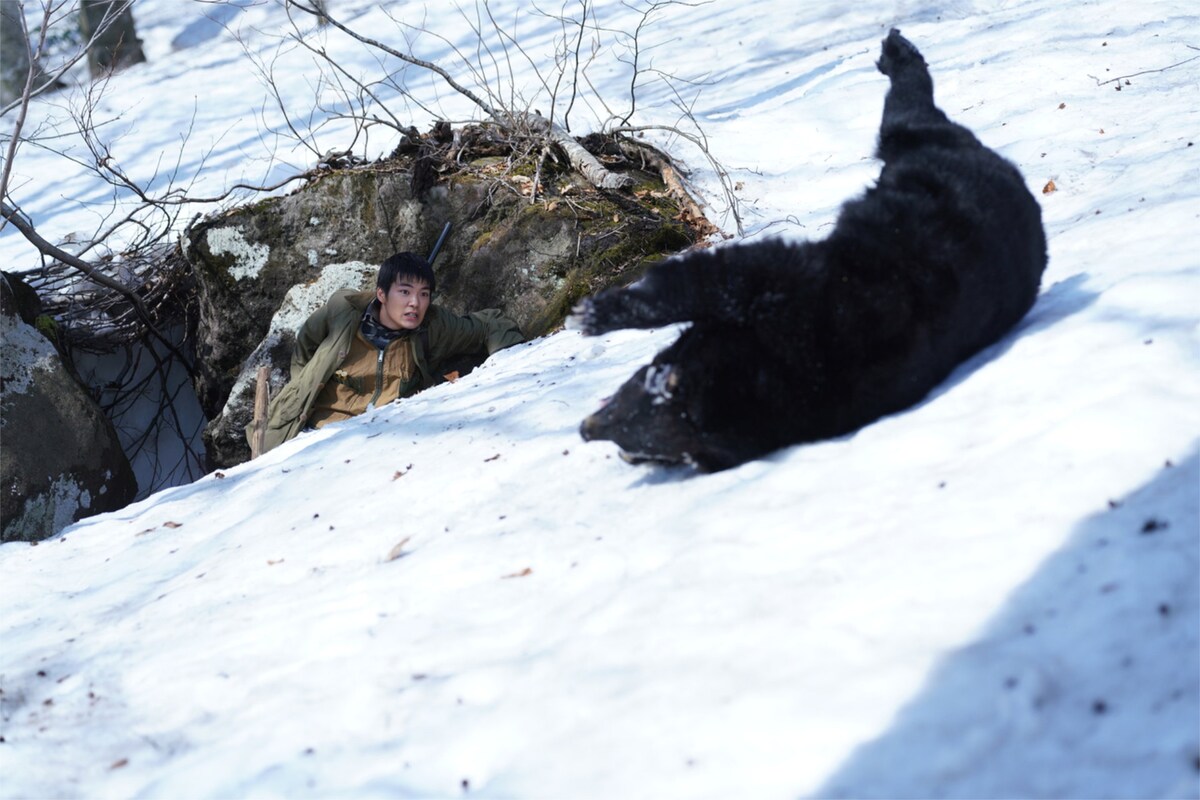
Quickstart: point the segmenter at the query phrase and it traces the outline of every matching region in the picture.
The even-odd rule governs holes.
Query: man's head
[[[389,257],[381,264],[377,277],[377,297],[380,303],[379,320],[384,326],[394,330],[419,328],[429,307],[435,286],[435,280],[431,266],[426,259],[412,252],[400,252]]]

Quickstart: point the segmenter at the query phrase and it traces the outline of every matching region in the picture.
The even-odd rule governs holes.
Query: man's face
[[[424,281],[409,277],[401,277],[395,281],[386,293],[377,287],[377,296],[380,303],[379,320],[385,327],[395,330],[406,329],[410,330],[418,328],[422,323],[431,301],[430,289]]]

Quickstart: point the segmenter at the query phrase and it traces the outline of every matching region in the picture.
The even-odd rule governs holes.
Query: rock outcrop
[[[55,346],[26,319],[37,316],[29,288],[13,276],[3,275],[0,284],[0,376],[0,541],[36,541],[50,537],[71,523],[89,515],[121,508],[133,499],[137,489],[136,480],[110,421],[64,364]]]
[[[204,437],[210,467],[232,466],[249,458],[242,431],[253,413],[253,374],[260,362],[272,366],[271,387],[276,392],[286,380],[292,337],[298,325],[338,287],[372,287],[375,267],[386,257],[402,249],[428,254],[447,221],[453,226],[435,264],[439,304],[460,313],[494,306],[516,321],[530,339],[559,327],[576,300],[601,288],[634,280],[647,265],[691,244],[696,238],[656,175],[625,167],[637,179],[632,191],[600,192],[571,172],[529,169],[523,176],[505,158],[479,159],[468,165],[397,158],[325,172],[291,195],[272,198],[203,220],[189,229],[183,248],[198,281],[200,319],[197,337],[198,397],[211,422]]]

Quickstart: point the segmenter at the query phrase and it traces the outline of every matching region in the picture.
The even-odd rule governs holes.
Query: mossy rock
[[[547,161],[541,167],[491,155],[472,160],[469,155],[441,165],[436,183],[417,194],[413,189],[413,156],[398,156],[381,162],[325,172],[290,195],[262,200],[203,220],[188,231],[184,250],[197,278],[200,310],[197,339],[198,395],[208,417],[218,417],[247,358],[262,343],[270,322],[290,288],[312,282],[330,265],[354,262],[377,264],[396,251],[409,250],[427,255],[447,222],[453,226],[434,267],[438,280],[437,302],[460,313],[494,306],[515,320],[530,338],[559,328],[575,303],[587,294],[636,279],[648,265],[694,244],[696,234],[676,218],[680,213],[655,175],[638,172],[634,191],[600,192],[585,185],[582,179]],[[534,174],[540,177],[536,195],[531,198]]]

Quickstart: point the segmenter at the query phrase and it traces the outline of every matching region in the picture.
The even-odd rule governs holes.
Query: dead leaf
[[[220,471],[216,471],[213,476],[218,479],[223,479],[226,477],[225,473],[224,473]]]
[[[1062,101],[1058,107],[1058,109],[1065,109],[1066,107],[1066,103]]]
[[[460,376],[460,372],[456,370],[447,373],[443,375],[444,379],[449,382],[454,382],[458,380]]]
[[[128,765],[129,761],[127,758],[121,758],[114,762],[110,765],[110,769],[117,769],[122,768]]]
[[[163,527],[174,529],[177,528],[182,527],[182,523],[179,523],[171,521],[166,521],[168,522],[163,523]]]
[[[282,563],[286,560],[283,558],[277,559],[279,560],[274,560],[268,559],[266,563],[270,566],[276,565],[277,564]]]
[[[523,577],[527,576],[532,574],[532,568],[527,567],[519,572],[506,575],[502,576],[502,579],[507,579]]]
[[[500,454],[495,454],[494,456],[484,459],[485,463],[494,461],[500,458]]]
[[[403,470],[397,470],[392,477],[392,482],[402,477],[407,473]]]
[[[402,551],[404,547],[409,541],[413,537],[409,536],[403,539],[394,546],[389,552],[384,560],[389,562],[395,560],[406,554]]]
[[[1042,194],[1049,194],[1055,192],[1057,189],[1055,182],[1051,179],[1045,185],[1042,190]]]

